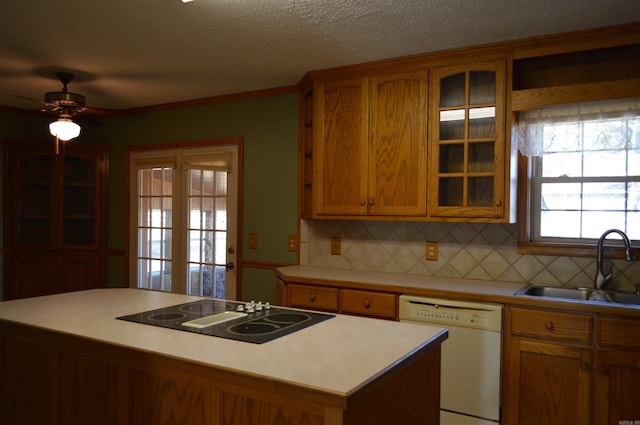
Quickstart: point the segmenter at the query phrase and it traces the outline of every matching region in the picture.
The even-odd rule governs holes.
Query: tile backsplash
[[[342,221],[302,220],[300,228],[300,264],[304,265],[357,270],[415,274],[419,275],[491,280],[565,286],[592,286],[595,273],[595,258],[534,255],[521,255],[517,253],[517,224],[388,222],[382,221]],[[630,292],[635,290],[633,283],[640,283],[640,261],[614,260],[612,288]],[[425,260],[426,241],[438,242],[438,261]],[[332,237],[341,237],[341,255],[331,255],[330,245]]]

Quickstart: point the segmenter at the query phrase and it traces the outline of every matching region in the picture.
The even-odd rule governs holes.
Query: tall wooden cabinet
[[[385,74],[335,80],[319,81],[314,86],[314,106],[313,175],[314,211],[317,216],[361,216],[365,215],[384,216],[424,216],[426,212],[426,129],[427,69],[412,72]]]
[[[5,168],[4,185],[5,207],[4,223],[6,259],[4,271],[4,299],[12,299],[106,286],[106,242],[108,153],[105,147],[97,146],[68,145],[63,155],[56,155],[52,147],[31,147],[7,142],[5,146]]]

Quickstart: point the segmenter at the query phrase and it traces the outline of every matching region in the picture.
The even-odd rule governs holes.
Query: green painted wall
[[[296,263],[296,254],[287,251],[287,235],[297,232],[297,93],[288,94],[248,99],[150,113],[138,117],[104,118],[101,125],[83,127],[82,135],[72,143],[108,144],[110,148],[109,215],[109,249],[123,250],[125,246],[125,224],[127,220],[125,209],[125,151],[128,146],[175,143],[242,136],[244,152],[242,239],[243,259],[272,262]],[[19,130],[9,125],[17,119],[12,114],[0,112],[0,140],[35,138],[53,143],[47,133],[47,124],[50,119],[28,116],[21,119]],[[247,269],[243,272],[243,299],[275,301],[275,279],[272,271]],[[125,281],[124,257],[113,256],[109,258],[108,281],[110,286],[122,286]],[[257,233],[259,240],[258,249],[247,249],[248,233]]]

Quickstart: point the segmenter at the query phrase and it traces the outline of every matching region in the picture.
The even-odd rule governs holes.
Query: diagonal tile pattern
[[[567,286],[592,286],[595,272],[595,262],[593,258],[523,255],[517,254],[517,224],[457,223],[422,223],[406,222],[301,220],[300,261],[302,265],[358,270],[416,274],[420,275],[465,278]],[[635,289],[632,283],[640,282],[640,262],[614,261],[615,288],[627,291]],[[425,261],[425,245],[427,241],[437,241],[439,246],[438,261]],[[341,237],[342,255],[330,255],[330,241],[331,237]]]

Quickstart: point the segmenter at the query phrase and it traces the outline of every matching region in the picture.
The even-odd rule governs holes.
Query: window
[[[237,146],[218,146],[206,148],[189,148],[154,151],[145,150],[131,153],[130,162],[131,237],[130,246],[138,248],[130,251],[130,282],[133,287],[231,299],[235,298],[235,270],[230,266],[235,258],[236,229],[237,169]]]
[[[632,99],[556,106],[521,113],[518,142],[521,153],[529,157],[529,203],[530,209],[528,226],[529,242],[554,242],[579,244],[593,241],[609,228],[622,229],[631,239],[640,240],[640,99]]]

